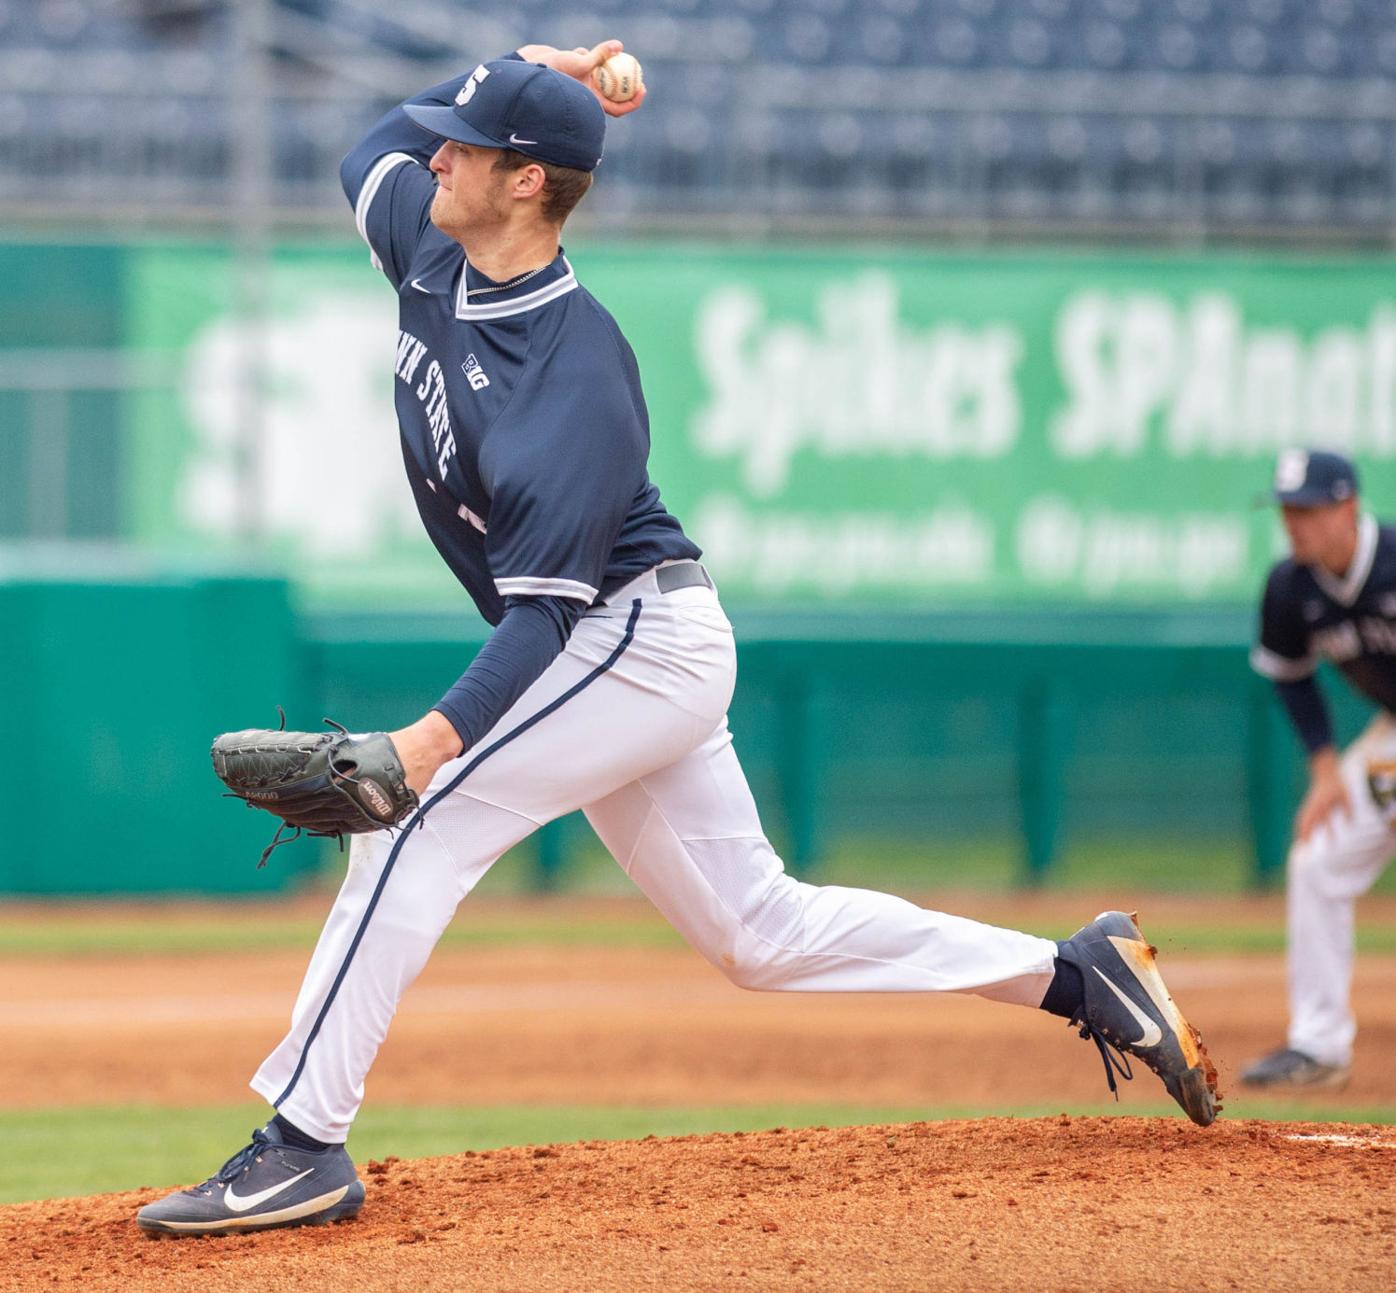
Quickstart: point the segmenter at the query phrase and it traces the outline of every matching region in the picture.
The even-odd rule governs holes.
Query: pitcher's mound
[[[837,1129],[790,1130],[506,1149],[427,1160],[362,1163],[369,1197],[357,1222],[208,1240],[146,1239],[131,1218],[159,1190],[0,1207],[0,1286],[6,1289],[237,1290],[560,1290],[769,1290],[1093,1289],[1390,1290],[1396,1271],[1396,1130],[1348,1125],[1223,1122],[1203,1131],[1181,1120],[1065,1117],[1031,1120],[1000,1119]]]

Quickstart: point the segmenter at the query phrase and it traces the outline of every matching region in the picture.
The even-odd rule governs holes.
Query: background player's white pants
[[[810,886],[788,877],[764,835],[724,720],[736,673],[731,630],[713,592],[702,586],[659,594],[651,571],[579,622],[565,651],[480,744],[442,769],[425,799],[420,827],[356,839],[346,878],[316,948],[294,1009],[291,1031],[257,1071],[251,1085],[299,1127],[322,1140],[343,1141],[363,1097],[363,1083],[403,993],[415,978],[464,897],[501,853],[549,820],[580,807],[626,872],[695,948],[736,983],[754,989],[823,991],[961,991],[1038,1006],[1051,979],[1056,946],[1048,940],[930,911],[892,896],[850,888]]]
[[[1396,819],[1377,807],[1368,784],[1368,770],[1373,761],[1396,761],[1396,721],[1381,715],[1343,755],[1342,774],[1352,807],[1351,815],[1340,812],[1291,850],[1288,862],[1288,972],[1291,1014],[1288,1045],[1324,1063],[1342,1065],[1350,1063],[1356,1025],[1350,1002],[1354,947],[1354,915],[1356,900],[1372,886],[1396,851]]]

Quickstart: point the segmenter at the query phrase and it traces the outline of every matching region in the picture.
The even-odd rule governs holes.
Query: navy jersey
[[[344,178],[359,228],[379,266],[398,292],[400,325],[395,362],[395,400],[405,462],[421,517],[436,547],[490,624],[499,624],[510,596],[559,597],[586,606],[666,559],[693,559],[701,554],[664,507],[647,473],[650,429],[635,356],[610,314],[582,287],[565,255],[513,285],[496,284],[467,263],[462,246],[432,226],[428,215],[437,184],[426,165],[438,142],[400,113],[390,117],[346,160]],[[415,100],[450,102],[461,80]]]
[[[1372,516],[1360,518],[1358,542],[1351,568],[1341,579],[1321,568],[1300,565],[1291,558],[1277,563],[1270,572],[1262,604],[1259,641],[1251,655],[1254,669],[1279,684],[1294,684],[1311,678],[1320,660],[1331,661],[1358,693],[1396,714],[1396,527],[1379,525]]]

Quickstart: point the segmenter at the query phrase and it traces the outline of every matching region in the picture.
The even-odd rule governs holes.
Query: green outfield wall
[[[1128,882],[1129,840],[1222,841],[1258,881],[1277,875],[1302,778],[1297,749],[1267,685],[1247,671],[1244,619],[1176,612],[1052,613],[1007,620],[997,614],[737,612],[740,676],[730,722],[769,829],[795,871],[816,876],[822,859],[840,845],[933,853],[986,841],[1011,844],[1022,883],[1048,882],[1057,859],[1083,842],[1106,839],[1123,845],[1119,881]],[[0,894],[252,893],[291,886],[320,864],[321,850],[303,843],[281,850],[264,871],[255,862],[276,821],[221,796],[207,750],[220,730],[275,725],[275,705],[284,704],[292,727],[317,727],[325,714],[360,730],[400,726],[432,705],[484,640],[480,623],[460,615],[298,612],[286,581],[237,573],[195,574],[104,566],[73,573],[0,577],[0,728],[26,750],[25,785],[35,791],[13,818],[0,859]],[[572,823],[549,829],[534,841],[536,886],[564,884]],[[1350,737],[1362,719],[1360,708],[1338,691],[1340,727]],[[927,872],[921,883],[974,883],[974,875]]]
[[[234,727],[275,726],[277,698],[307,696],[308,680],[285,581],[234,575],[186,574],[91,558],[81,563],[68,559],[62,572],[38,569],[0,576],[0,728],[25,755],[26,804],[16,805],[0,851],[0,892],[35,895],[169,892],[244,893],[281,889],[319,862],[309,850],[279,860],[277,869],[256,870],[257,855],[269,836],[272,819],[220,798],[208,755],[212,735]]]
[[[793,871],[817,875],[821,861],[840,846],[875,861],[879,843],[943,857],[957,845],[1008,844],[1020,884],[1050,883],[1055,865],[1073,847],[1108,840],[1121,848],[1120,880],[1128,883],[1131,851],[1162,840],[1228,850],[1255,885],[1276,882],[1282,873],[1291,821],[1305,782],[1300,751],[1268,683],[1249,671],[1248,616],[1179,611],[1045,612],[1008,618],[996,613],[814,612],[750,611],[735,613],[740,675],[729,718],[734,739],[770,831]],[[456,616],[329,613],[308,616],[304,622],[305,668],[325,705],[367,726],[398,725],[453,681],[469,625]],[[1355,736],[1370,715],[1334,678],[1326,679],[1341,740]],[[579,819],[539,842],[539,884],[555,883],[566,853],[558,839],[584,827]],[[974,884],[974,874],[938,871],[935,882]]]

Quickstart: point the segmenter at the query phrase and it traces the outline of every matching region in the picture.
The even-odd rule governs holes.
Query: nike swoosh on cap
[[[1162,1038],[1162,1033],[1158,1025],[1120,990],[1096,965],[1092,967],[1102,980],[1119,999],[1143,1030],[1141,1037],[1131,1045],[1149,1048],[1158,1045]]]
[[[225,1192],[224,1201],[227,1207],[237,1213],[245,1212],[258,1205],[265,1202],[279,1194],[300,1180],[314,1172],[315,1168],[310,1168],[289,1179],[249,1196],[236,1195],[233,1184],[229,1184]]]
[[[539,141],[535,140],[523,139],[518,138],[516,134],[512,133],[509,137],[509,143],[517,145],[536,145]]]

